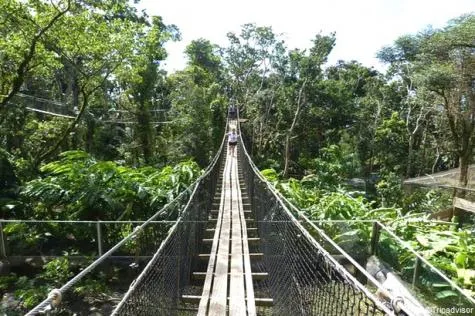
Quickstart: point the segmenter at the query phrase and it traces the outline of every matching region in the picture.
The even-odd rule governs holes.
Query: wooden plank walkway
[[[206,276],[199,306],[198,315],[247,315],[252,316],[256,315],[255,302],[246,225],[238,174],[237,153],[233,156],[227,155],[223,175],[220,206],[207,269]]]

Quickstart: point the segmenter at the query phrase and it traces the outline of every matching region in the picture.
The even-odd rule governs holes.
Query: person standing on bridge
[[[238,140],[238,135],[236,132],[236,128],[233,127],[230,133],[228,133],[228,139],[229,151],[231,156],[234,156],[235,150]]]
[[[228,116],[230,120],[236,120],[237,118],[237,109],[235,105],[233,104],[231,104],[228,110]]]

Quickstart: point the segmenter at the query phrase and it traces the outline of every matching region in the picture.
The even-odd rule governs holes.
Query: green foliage
[[[110,161],[97,161],[85,152],[79,151],[70,151],[60,154],[61,160],[49,163],[41,168],[46,177],[28,182],[22,192],[22,196],[33,205],[35,216],[39,216],[43,219],[99,219],[103,220],[128,219],[147,219],[165,203],[171,200],[192,183],[200,173],[196,164],[190,161],[178,164],[174,167],[168,166],[160,170],[151,167],[133,168],[122,166]]]
[[[201,174],[197,164],[191,161],[186,161],[173,166],[167,166],[161,169],[150,167],[133,168],[122,166],[110,161],[98,161],[83,151],[70,151],[60,154],[61,160],[55,161],[43,166],[41,170],[45,173],[44,177],[27,182],[21,192],[23,213],[17,213],[17,218],[71,220],[145,220],[154,214],[189,186]],[[33,251],[39,255],[58,255],[58,249],[74,252],[80,251],[84,255],[96,255],[97,245],[95,226],[51,223],[8,223],[4,228],[4,234],[9,238],[9,246],[18,254]],[[105,239],[111,245],[120,240],[132,231],[133,226],[111,225],[104,228]],[[161,219],[174,220],[178,216],[177,212],[161,214]],[[125,248],[132,253],[136,250],[136,241],[131,241]]]
[[[322,196],[315,205],[311,206],[311,218],[324,220],[325,219],[335,220],[354,219],[360,219],[370,210],[370,206],[361,195],[354,197],[351,193],[340,190],[340,191],[328,193]]]
[[[416,190],[410,194],[405,194],[400,204],[402,208],[405,212],[418,213],[426,213],[428,214],[433,213],[439,210],[443,210],[452,207],[453,203],[453,198],[452,193],[442,190],[432,189],[428,190],[423,188]]]
[[[70,271],[70,263],[68,257],[60,257],[51,260],[43,266],[43,271],[40,277],[46,282],[52,284],[56,287],[60,286],[69,280],[74,274]]]
[[[393,112],[390,119],[383,120],[382,124],[377,128],[375,136],[376,145],[378,149],[378,153],[377,158],[382,169],[388,172],[396,172],[400,174],[403,172],[403,167],[407,162],[407,140],[406,125],[404,121],[399,118],[399,114],[397,112]]]
[[[45,264],[42,270],[34,280],[26,276],[18,276],[13,273],[8,276],[4,276],[0,278],[0,287],[2,292],[13,289],[14,291],[14,298],[10,298],[11,302],[11,306],[3,306],[6,307],[5,313],[17,312],[31,309],[42,301],[46,296],[48,291],[65,283],[73,274],[70,267],[69,259],[66,256],[61,258],[53,259]]]
[[[63,134],[69,124],[69,120],[62,118],[53,118],[52,120],[46,121],[31,120],[26,123],[24,130],[25,136],[27,136],[24,145],[29,151],[25,156],[35,158],[39,156],[44,150],[46,148],[59,137]]]
[[[381,204],[385,207],[395,207],[400,206],[400,201],[401,203],[403,197],[402,184],[402,179],[396,174],[392,172],[383,175],[381,180],[377,183],[376,187],[378,195],[381,200]]]
[[[0,310],[10,315],[22,314],[40,303],[47,295],[50,290],[54,288],[58,288],[63,285],[82,268],[85,267],[81,264],[72,267],[68,253],[64,253],[64,256],[51,260],[42,266],[41,270],[34,279],[24,275],[19,275],[15,273],[5,276],[0,276],[0,292],[5,293],[3,303]],[[120,271],[116,268],[111,268],[112,276],[107,271],[100,272],[82,279],[74,289],[75,296],[75,300],[79,300],[92,297],[96,299],[100,298],[111,291],[108,282],[115,278]]]
[[[431,191],[425,193],[417,192],[404,199],[399,176],[389,172],[378,184],[378,191],[382,200],[382,207],[376,208],[376,202],[367,201],[360,192],[350,192],[340,188],[328,190],[326,186],[321,186],[317,176],[308,176],[299,181],[295,179],[281,180],[277,172],[271,168],[261,172],[286,198],[304,212],[312,220],[341,220],[345,222],[323,223],[319,224],[341,247],[357,259],[364,261],[368,256],[372,226],[364,222],[351,222],[351,220],[378,220],[383,222],[401,238],[409,243],[418,252],[465,290],[470,295],[475,296],[475,257],[474,236],[470,231],[436,223],[422,222],[432,212],[447,202],[447,197]],[[378,253],[383,260],[389,263],[407,278],[411,278],[414,266],[414,256],[390,236],[383,233],[378,244]],[[443,302],[457,294],[445,286],[437,286],[440,279],[431,272],[423,270],[420,277],[421,286],[431,293],[438,301]]]
[[[10,216],[15,213],[15,209],[18,205],[17,200],[16,202],[19,189],[19,180],[16,174],[16,170],[14,166],[10,161],[11,157],[7,152],[0,148],[0,212],[3,216],[1,217],[6,217]]]
[[[413,248],[427,259],[436,267],[442,271],[456,283],[464,289],[468,295],[475,296],[475,259],[475,247],[473,246],[475,238],[469,229],[456,229],[455,225],[450,226],[434,223],[426,223],[422,224],[415,221],[402,221],[393,226],[395,232],[409,242]],[[444,287],[437,289],[432,288],[433,281],[425,280],[430,283],[425,284],[437,295],[438,299],[444,299],[447,293]],[[406,261],[410,254],[395,256],[394,260],[408,269],[414,265]],[[432,279],[435,277],[427,276]],[[409,269],[408,273],[412,273]]]
[[[106,285],[104,281],[104,278],[97,279],[89,278],[85,279],[87,280],[83,280],[81,285],[75,287],[74,289],[74,293],[82,297],[96,297],[109,292],[111,290]]]
[[[331,145],[320,150],[320,157],[309,160],[302,160],[301,164],[304,166],[307,171],[313,174],[312,180],[318,182],[317,186],[321,188],[332,189],[336,188],[343,180],[349,171],[345,165],[349,157],[344,154],[338,145]],[[305,181],[308,182],[308,175]]]
[[[10,161],[10,155],[4,150],[0,148],[0,192],[3,192],[0,196],[4,196],[6,190],[10,189],[17,185],[18,180],[15,174],[15,170]]]
[[[262,175],[266,178],[266,180],[272,183],[274,183],[278,181],[279,180],[279,176],[275,169],[265,169],[260,171]]]
[[[47,294],[48,287],[44,285],[38,285],[36,281],[25,276],[20,276],[14,284],[15,292],[14,292],[20,303],[21,308],[28,309],[32,308],[42,301]]]
[[[433,148],[437,148],[436,155],[440,156],[440,148],[446,152],[458,155],[461,174],[458,185],[465,186],[468,182],[466,167],[471,163],[474,144],[472,140],[475,119],[472,114],[475,108],[473,83],[471,78],[475,72],[473,50],[473,34],[475,30],[475,15],[471,13],[462,16],[449,22],[446,27],[439,29],[430,28],[415,35],[405,35],[396,40],[393,46],[384,48],[380,54],[381,59],[390,64],[390,72],[408,91],[407,100],[406,121],[415,128],[410,128],[410,146],[419,144],[413,139],[421,137],[421,130],[424,130],[424,143],[429,135]],[[419,109],[425,109],[415,116],[414,110]],[[430,123],[426,121],[430,116],[426,113],[431,113],[432,118]],[[410,99],[417,100],[418,105],[412,103]],[[426,127],[431,130],[428,134]]]
[[[354,61],[325,65],[336,41],[335,34],[316,34],[307,50],[288,50],[282,38],[269,27],[245,24],[239,34],[228,33],[229,45],[223,49],[204,39],[195,40],[185,49],[190,62],[186,69],[169,76],[161,69],[160,62],[166,58],[165,42],[181,37],[176,26],[164,24],[162,18],[138,13],[129,1],[74,1],[66,8],[67,1],[5,0],[0,13],[0,188],[0,207],[4,217],[51,219],[134,220],[148,218],[190,184],[200,174],[197,164],[189,161],[159,169],[141,166],[159,163],[163,165],[192,158],[202,167],[206,166],[221,142],[229,98],[234,100],[246,122],[241,125],[252,141],[250,151],[266,170],[261,173],[312,219],[377,219],[385,222],[467,289],[473,290],[473,236],[466,232],[436,228],[425,229],[410,221],[449,204],[451,196],[422,192],[404,196],[401,186],[402,174],[408,177],[448,168],[459,161],[466,166],[472,160],[474,126],[473,53],[474,15],[469,14],[452,21],[444,28],[401,37],[393,45],[381,51],[380,58],[390,64],[387,77]],[[70,252],[93,253],[96,241],[92,230],[53,224],[41,226],[10,222],[3,230],[16,252],[34,248],[40,255],[65,244]],[[71,269],[67,261],[57,260],[45,266],[38,283],[19,276],[16,286],[23,305],[31,306],[47,291],[46,285],[58,280],[57,273],[67,278]],[[371,233],[364,224],[344,227],[330,226],[333,237],[348,248],[362,246]],[[368,201],[362,192],[349,192],[343,188],[346,179],[356,177],[366,179],[375,174],[381,177],[377,185],[378,202]],[[383,237],[389,258],[404,268],[412,264],[402,250]],[[28,113],[27,107],[36,107],[39,103],[76,117],[73,121],[63,118],[50,119],[45,113]],[[104,232],[112,243],[132,232],[133,225],[124,225]],[[81,295],[105,291],[95,279],[76,290]],[[21,89],[37,97],[28,100],[5,97]],[[441,286],[436,295],[442,298],[451,298],[451,290]],[[37,167],[64,151],[57,160],[44,165],[39,179]],[[139,237],[126,245],[128,252],[137,247]],[[282,179],[278,169],[285,165],[284,174],[295,178]],[[13,287],[11,279],[4,279],[0,287]],[[85,247],[80,249],[67,243],[74,240]],[[154,126],[153,121],[168,121],[172,124]],[[174,219],[178,214],[164,214],[164,218]]]
[[[192,65],[180,72],[175,73],[169,80],[173,90],[170,96],[172,108],[170,118],[174,123],[167,125],[166,132],[168,145],[169,149],[168,156],[175,160],[179,160],[191,156],[203,167],[207,165],[221,142],[223,134],[216,136],[216,129],[223,131],[224,122],[223,117],[226,112],[227,105],[218,86],[212,82],[214,79],[213,74],[198,66]],[[199,85],[196,83],[197,77],[206,76],[206,83]]]

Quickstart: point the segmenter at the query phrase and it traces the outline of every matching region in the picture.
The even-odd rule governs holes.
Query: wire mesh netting
[[[208,212],[211,208],[219,174],[218,162],[208,175],[202,179],[192,195],[181,217],[169,232],[168,236],[147,266],[131,287],[115,310],[113,315],[175,315],[179,308],[179,299],[184,290],[190,283],[190,274],[198,269],[199,261],[195,258],[199,252],[207,223]]]
[[[360,264],[368,268],[367,263],[372,261],[371,257],[375,256],[384,264],[385,268],[399,278],[398,283],[404,286],[399,288],[393,287],[393,289],[398,291],[405,296],[405,307],[408,312],[415,311],[410,315],[426,315],[430,311],[430,315],[439,315],[448,310],[452,310],[451,314],[458,314],[460,310],[469,309],[475,310],[475,302],[468,291],[464,291],[446,271],[440,270],[440,262],[438,268],[411,247],[410,243],[406,243],[399,237],[404,234],[400,229],[417,230],[422,237],[421,233],[428,230],[451,231],[456,227],[457,223],[437,221],[430,221],[414,218],[394,223],[389,227],[377,221],[361,220],[329,220],[313,221],[312,223],[322,229],[340,247]],[[445,232],[437,239],[437,243],[444,243]],[[360,275],[356,274],[357,279],[364,283]],[[325,245],[325,249],[331,249],[331,245]],[[348,264],[344,265],[348,270]]]
[[[461,226],[466,225],[470,226],[475,224],[475,214],[474,210],[475,196],[475,190],[470,181],[467,187],[461,187],[445,184],[443,182],[425,183],[423,179],[428,177],[421,177],[421,183],[418,178],[410,179],[404,182],[404,198],[410,209],[421,209],[430,214],[430,218],[451,221],[453,216],[456,216],[456,220]]]
[[[322,248],[293,216],[265,180],[260,177],[256,169],[241,143],[238,148],[240,176],[243,182],[242,193],[252,206],[248,228],[256,228],[249,237],[259,237],[257,242],[249,242],[249,250],[252,255],[261,254],[258,259],[252,258],[253,283],[256,301],[264,302],[266,298],[272,299],[272,306],[257,306],[258,315],[383,315],[392,313]],[[140,254],[150,254],[158,248],[154,255],[115,308],[112,315],[181,315],[196,314],[196,303],[188,305],[183,300],[185,293],[198,299],[201,295],[203,280],[197,282],[195,272],[206,271],[207,262],[197,254],[210,254],[210,245],[203,242],[215,222],[210,220],[211,210],[216,208],[215,196],[220,170],[225,150],[221,150],[221,154],[212,167],[193,189],[190,199],[179,199],[173,209],[183,210],[177,222],[165,233],[162,229],[158,232],[148,231],[154,226],[141,226],[134,238],[128,240]],[[71,282],[61,288],[64,292],[75,283]]]
[[[273,193],[268,184],[257,175],[257,171],[241,147],[239,152],[241,157],[241,167],[257,224],[259,235],[261,240],[260,249],[263,253],[265,268],[269,275],[268,282],[268,291],[274,300],[273,315],[385,315],[388,311],[380,302],[376,300],[359,284],[316,243]]]
[[[323,250],[306,232],[269,188],[267,183],[258,177],[252,164],[244,154],[242,146],[239,150],[242,174],[245,185],[242,192],[250,197],[254,222],[248,228],[256,227],[260,242],[249,244],[251,254],[263,253],[261,260],[253,260],[252,273],[267,273],[264,279],[255,278],[253,283],[257,300],[265,298],[272,298],[273,306],[267,307],[257,306],[258,315],[384,315],[390,312],[380,303]],[[212,208],[211,199],[216,187],[208,182],[212,179],[211,175],[196,189],[182,218],[172,229],[167,239],[132,286],[114,312],[114,315],[175,315],[196,314],[196,304],[194,308],[185,309],[181,297],[185,294],[192,294],[199,298],[201,288],[198,283],[193,292],[189,290],[194,284],[191,276],[193,272],[206,270],[206,264],[196,258],[198,253],[210,253],[209,245],[203,245],[201,241],[209,224],[207,211]]]
[[[97,223],[88,223],[79,225],[75,222],[67,223],[62,222],[58,223],[51,222],[27,223],[43,230],[56,225],[72,225],[72,232],[87,232],[88,243],[91,253],[91,257],[76,258],[69,253],[68,258],[76,264],[82,263],[80,266],[72,268],[73,278],[66,282],[71,275],[57,276],[57,283],[67,282],[58,289],[62,295],[61,305],[55,309],[55,312],[68,314],[75,313],[82,315],[90,308],[105,309],[107,315],[112,311],[113,307],[126,291],[132,280],[136,278],[139,273],[156,252],[160,245],[167,237],[173,222],[167,221],[153,221],[165,215],[176,212],[178,217],[188,203],[193,190],[197,187],[196,182],[146,222],[123,223],[119,222],[115,223],[100,223],[103,240],[102,249],[104,254],[92,263],[93,257],[97,255],[98,249],[97,238]],[[28,315],[34,315],[41,314],[51,309],[51,296],[42,302],[29,312]],[[63,246],[56,248],[54,252],[48,251],[48,255],[63,255],[71,246],[76,247],[75,243],[67,243]],[[48,249],[44,248],[42,252],[23,251],[17,254],[24,255],[30,255],[42,254],[42,259]],[[96,293],[84,293],[86,283],[89,289],[97,286],[100,290]],[[84,269],[79,269],[84,263],[91,263]],[[109,292],[114,291],[109,295],[102,295],[101,292]],[[59,240],[65,237],[57,235]],[[120,235],[125,235],[122,239],[118,239]],[[64,253],[59,253],[60,249]]]
[[[414,178],[411,178],[404,181],[405,184],[410,185],[438,186],[444,186],[453,188],[454,187],[459,187],[460,169],[458,168],[452,169]],[[467,189],[475,189],[475,165],[470,165],[468,169],[468,180]]]

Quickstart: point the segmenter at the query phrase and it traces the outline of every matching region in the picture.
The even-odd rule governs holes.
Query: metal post
[[[97,234],[98,252],[98,256],[102,256],[103,252],[102,245],[102,234],[101,225],[100,221],[97,221],[96,224]]]
[[[2,258],[6,258],[7,257],[6,254],[5,241],[3,231],[3,225],[1,221],[0,223],[0,255]]]
[[[377,247],[379,242],[380,234],[380,228],[381,228],[378,222],[376,220],[374,223],[373,221],[373,226],[372,230],[371,239],[370,254],[373,255],[377,254]]]

